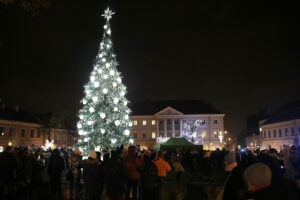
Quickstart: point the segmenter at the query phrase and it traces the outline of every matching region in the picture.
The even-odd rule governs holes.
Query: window
[[[143,133],[143,139],[146,139],[146,133]]]
[[[293,127],[291,129],[291,135],[294,136],[295,135],[295,131]]]
[[[268,138],[271,138],[271,133],[272,132],[268,131]]]
[[[282,137],[282,132],[280,128],[279,131],[279,137]]]
[[[175,124],[178,124],[179,122],[179,120],[175,120]],[[299,126],[299,128],[300,128],[300,127]]]
[[[155,139],[156,137],[156,136],[155,132],[152,132],[152,139]]]
[[[217,133],[220,132],[218,130],[214,130],[214,135],[216,139],[218,135]]]
[[[134,120],[134,125],[137,125],[138,124],[136,120]]]
[[[285,136],[288,136],[288,130],[289,129],[285,128]]]
[[[218,122],[218,120],[214,120],[214,124],[217,124]]]
[[[137,139],[137,133],[134,133],[134,138]]]
[[[30,132],[30,137],[34,137],[34,130],[32,128]]]
[[[167,121],[167,124],[171,124],[171,120],[169,118]]]
[[[4,136],[4,129],[5,131],[4,127],[0,127],[0,136]]]
[[[26,129],[21,129],[21,137],[25,137],[26,133]]]
[[[163,125],[163,121],[161,119],[159,122],[160,125]]]
[[[40,137],[40,129],[38,129],[37,136],[39,139]]]
[[[9,130],[9,136],[12,136],[14,131],[14,128],[10,127]]]
[[[156,123],[156,121],[154,120],[152,120],[152,125],[155,125]]]
[[[266,132],[264,130],[263,137],[266,138]]]
[[[277,137],[277,135],[276,130],[273,130],[273,137]]]
[[[143,125],[146,125],[147,123],[147,121],[145,120],[143,120]]]

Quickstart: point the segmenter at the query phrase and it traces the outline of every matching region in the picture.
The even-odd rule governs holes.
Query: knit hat
[[[97,158],[97,156],[96,152],[92,151],[91,150],[88,154],[89,157],[95,159]]]

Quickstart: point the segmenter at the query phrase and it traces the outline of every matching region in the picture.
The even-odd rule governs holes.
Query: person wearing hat
[[[225,170],[228,174],[223,189],[223,195],[222,199],[225,200],[236,200],[240,198],[240,192],[245,185],[244,183],[243,176],[243,171],[241,165],[237,165],[236,159],[236,155],[234,151],[230,151],[225,157],[224,162],[225,166]]]
[[[79,148],[77,147],[71,152],[71,156],[69,158],[69,167],[68,178],[70,182],[70,199],[72,199],[77,196],[80,191],[80,186],[81,172],[82,156]],[[74,187],[75,189],[75,196],[74,193]]]
[[[97,153],[94,151],[90,151],[88,154],[88,159],[84,160],[83,163],[83,179],[87,194],[89,200],[97,200],[101,197],[103,189],[103,176],[104,176],[101,164],[97,158]]]

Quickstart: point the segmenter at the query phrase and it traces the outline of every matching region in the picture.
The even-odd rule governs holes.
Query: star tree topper
[[[113,11],[109,9],[109,7],[105,10],[104,14],[101,15],[102,17],[103,15],[104,19],[105,17],[108,22],[112,17],[113,13],[114,14],[116,13],[114,12]]]

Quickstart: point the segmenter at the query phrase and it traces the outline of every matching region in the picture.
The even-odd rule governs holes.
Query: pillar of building
[[[182,137],[182,119],[178,120],[180,121],[180,127],[179,132],[180,130],[180,137]]]
[[[167,137],[167,121],[168,120],[164,119],[164,137]]]
[[[175,137],[175,121],[176,120],[172,119],[172,137]]]
[[[156,120],[156,137],[157,137],[161,136],[158,134],[160,134],[159,129],[159,120]],[[151,135],[151,137],[152,137],[152,136]]]

